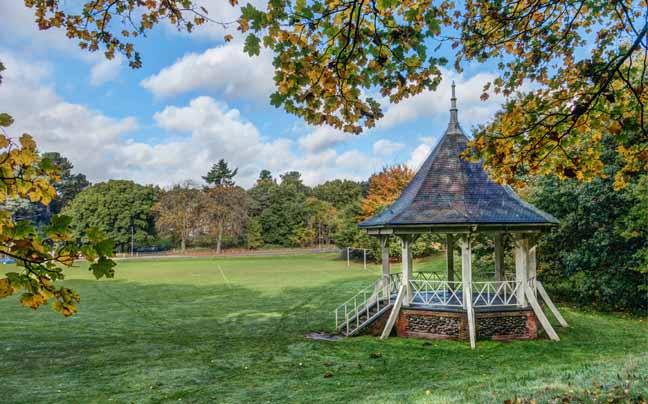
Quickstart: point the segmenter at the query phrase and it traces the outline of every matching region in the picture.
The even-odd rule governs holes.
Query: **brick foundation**
[[[427,310],[408,308],[402,308],[392,333],[400,337],[438,339],[469,340],[467,313],[459,311],[449,311]],[[537,320],[532,310],[517,310],[513,311],[499,311],[475,312],[476,334],[478,339],[506,340],[527,339],[537,339]],[[380,335],[383,329],[390,312],[389,311],[368,328],[367,332],[374,335]]]

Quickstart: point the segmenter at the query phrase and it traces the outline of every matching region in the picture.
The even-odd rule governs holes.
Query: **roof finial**
[[[453,79],[452,84],[452,95],[451,100],[450,119],[450,123],[451,125],[456,124],[454,125],[458,124],[458,118],[455,91],[455,83]]]

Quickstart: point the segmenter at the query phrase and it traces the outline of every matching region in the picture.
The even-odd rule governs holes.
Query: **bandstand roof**
[[[490,180],[481,162],[474,163],[463,160],[460,156],[469,141],[458,122],[454,83],[453,82],[449,124],[443,136],[398,199],[389,207],[380,213],[360,223],[358,227],[367,229],[374,233],[382,233],[382,229],[427,228],[431,231],[441,228],[478,228],[535,230],[549,226],[554,226],[559,223],[557,219],[524,201],[508,186],[501,185]]]

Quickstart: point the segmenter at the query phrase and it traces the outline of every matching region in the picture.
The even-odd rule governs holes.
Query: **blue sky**
[[[465,130],[490,118],[503,100],[494,96],[486,102],[479,101],[482,85],[497,73],[488,66],[470,65],[462,75],[444,70],[444,80],[437,92],[427,92],[396,105],[385,105],[385,117],[377,126],[359,136],[347,135],[327,127],[310,127],[297,118],[269,105],[268,96],[272,89],[271,56],[266,52],[256,59],[244,55],[239,40],[223,44],[224,29],[214,25],[203,27],[192,34],[178,33],[172,27],[161,26],[137,45],[143,57],[144,67],[133,71],[122,58],[107,62],[101,55],[83,52],[59,30],[37,31],[30,11],[19,1],[5,1],[0,7],[4,22],[0,26],[0,58],[7,68],[0,90],[0,110],[14,114],[17,122],[10,132],[15,137],[24,131],[33,134],[42,151],[58,151],[69,158],[78,170],[95,182],[113,178],[127,179],[166,186],[186,180],[199,181],[213,163],[223,157],[239,170],[238,183],[247,187],[253,183],[261,169],[270,169],[275,176],[291,169],[302,172],[305,182],[314,185],[333,178],[365,179],[385,165],[404,163],[417,168],[445,129],[448,118],[451,79],[456,81],[460,120]],[[212,1],[209,14],[234,17],[237,13],[224,1]]]

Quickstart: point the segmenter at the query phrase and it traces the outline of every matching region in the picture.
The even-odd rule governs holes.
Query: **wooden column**
[[[401,236],[402,248],[402,283],[405,287],[405,294],[403,300],[403,305],[406,306],[410,304],[412,296],[412,291],[410,281],[412,278],[412,262],[411,245],[412,237],[408,235]]]
[[[454,250],[455,242],[453,234],[447,234],[446,241],[446,249],[447,271],[447,280],[451,286],[454,281]]]
[[[523,235],[521,236],[516,236],[514,254],[515,256],[516,282],[518,282],[518,288],[516,297],[518,305],[526,306],[527,302],[526,295],[524,292],[527,286],[528,275],[529,271],[529,241],[527,237]]]
[[[468,320],[469,336],[471,348],[475,348],[476,334],[475,320],[472,299],[472,274],[471,251],[471,235],[466,235],[461,239],[462,261],[462,286],[463,306],[466,311]]]
[[[390,273],[390,269],[389,246],[389,236],[384,235],[380,237],[381,250],[381,254],[382,272],[383,280],[389,281]]]
[[[498,282],[504,281],[504,262],[503,233],[497,233],[494,238],[495,244],[495,280]]]
[[[535,279],[537,274],[536,252],[536,249],[537,245],[533,245],[529,247],[528,258],[528,278],[531,279]]]

